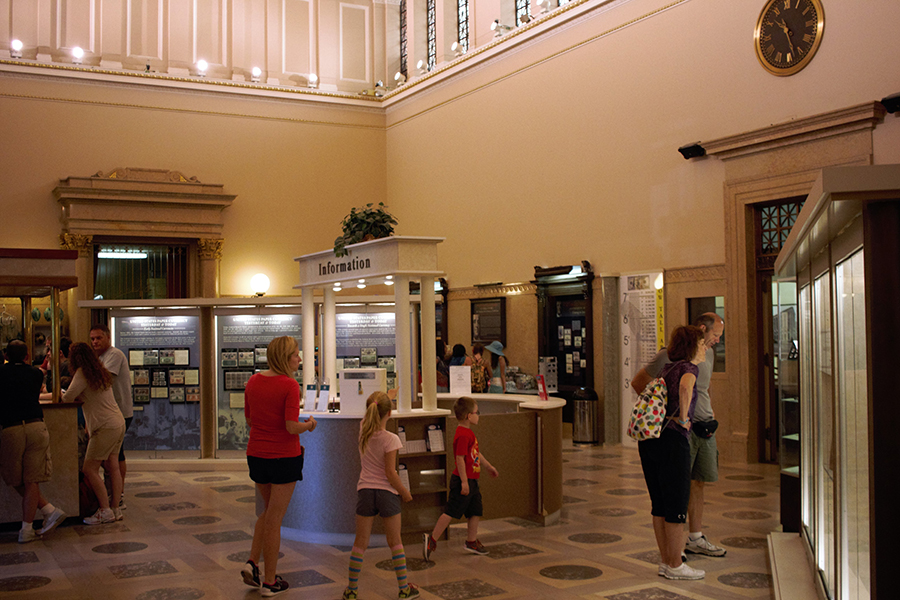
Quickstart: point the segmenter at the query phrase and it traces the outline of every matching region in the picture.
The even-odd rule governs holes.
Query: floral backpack
[[[667,393],[667,387],[663,377],[658,377],[650,382],[639,396],[630,416],[627,434],[636,441],[658,438],[663,428],[666,415]]]
[[[471,388],[473,393],[484,393],[488,388],[489,383],[487,377],[486,368],[482,358],[477,354],[471,367]]]

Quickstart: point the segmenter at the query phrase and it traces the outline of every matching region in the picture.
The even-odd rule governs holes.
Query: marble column
[[[200,265],[199,273],[200,277],[199,296],[203,298],[215,298],[219,297],[220,269],[224,239],[208,238],[201,238],[197,240]]]
[[[410,341],[410,312],[409,283],[410,279],[408,275],[396,275],[394,289],[395,297],[395,322],[396,368],[398,389],[397,405],[399,413],[409,413],[412,409],[413,379],[414,367]]]
[[[93,300],[94,290],[93,265],[93,235],[61,233],[59,239],[61,249],[78,251],[78,257],[76,261],[76,274],[79,286],[66,292],[65,312],[69,315],[70,330],[69,335],[73,341],[89,341],[91,321],[90,309],[78,309],[78,302],[84,300]]]
[[[315,317],[314,286],[304,286],[302,290],[302,320],[301,335],[302,339],[303,381],[302,397],[305,398],[306,389],[311,385],[315,385],[316,381],[315,364]],[[315,406],[304,406],[305,410],[314,410]]]
[[[434,277],[422,277],[420,281],[421,329],[422,380],[423,402],[423,410],[433,410],[437,409],[436,396],[436,367],[435,322],[435,304]]]
[[[320,370],[330,386],[329,395],[329,401],[336,397],[337,382],[336,377],[336,338],[335,293],[332,287],[328,286],[324,290],[323,314],[322,345],[324,352],[320,353]],[[327,411],[327,407],[319,407]]]

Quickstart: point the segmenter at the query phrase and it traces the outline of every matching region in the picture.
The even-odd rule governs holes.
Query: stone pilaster
[[[78,302],[82,300],[92,300],[94,290],[93,267],[93,235],[67,233],[65,232],[59,235],[60,249],[78,251],[78,258],[76,262],[76,275],[78,279],[78,287],[64,292],[66,298],[61,304],[65,306],[65,311],[69,315],[70,337],[77,341],[85,341],[89,339],[91,320],[90,309],[78,309]]]
[[[220,265],[223,249],[224,239],[210,238],[201,238],[197,240],[198,248],[198,254],[200,261],[200,296],[206,298],[215,298],[219,296],[220,282]]]

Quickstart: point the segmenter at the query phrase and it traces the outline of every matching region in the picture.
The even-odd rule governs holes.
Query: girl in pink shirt
[[[360,427],[359,446],[361,461],[361,472],[357,487],[358,495],[356,514],[356,534],[349,563],[349,583],[343,594],[343,600],[354,600],[358,598],[358,583],[364,553],[367,548],[375,516],[380,514],[384,522],[384,527],[399,588],[398,597],[402,599],[419,598],[419,591],[416,586],[408,583],[405,552],[401,539],[401,499],[407,502],[412,499],[410,492],[404,487],[396,470],[397,452],[403,446],[397,434],[386,431],[386,425],[391,415],[391,399],[383,392],[375,392],[367,400],[367,410]]]

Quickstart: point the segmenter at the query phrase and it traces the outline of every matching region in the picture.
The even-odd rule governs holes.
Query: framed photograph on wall
[[[495,340],[506,346],[506,323],[505,298],[489,298],[485,299],[471,299],[471,338],[473,343],[487,344]]]

